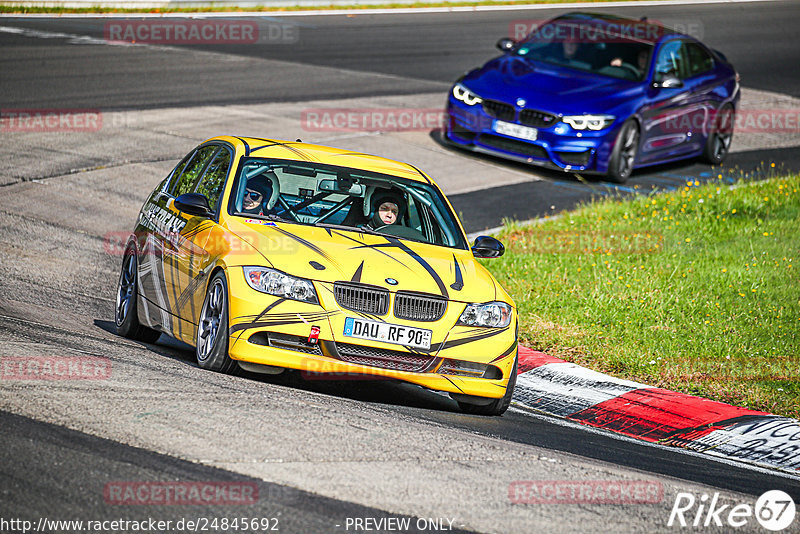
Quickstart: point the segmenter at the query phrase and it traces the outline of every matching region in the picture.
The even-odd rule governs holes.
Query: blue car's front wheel
[[[707,140],[703,155],[703,159],[707,162],[713,165],[719,165],[724,159],[729,151],[732,140],[735,115],[734,108],[730,104],[726,104],[717,113],[714,124]]]
[[[617,136],[615,143],[609,162],[607,175],[610,180],[617,183],[624,183],[630,176],[633,170],[638,149],[639,143],[639,131],[638,126],[635,120],[629,119],[622,126]]]

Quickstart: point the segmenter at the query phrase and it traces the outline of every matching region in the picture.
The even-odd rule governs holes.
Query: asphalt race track
[[[0,110],[88,110],[102,115],[102,126],[82,132],[0,131],[0,358],[64,356],[105,358],[111,373],[102,380],[44,381],[0,380],[0,532],[17,532],[1,520],[157,520],[173,522],[164,532],[183,532],[176,522],[241,517],[274,520],[280,532],[387,532],[407,520],[410,531],[548,532],[672,532],[667,523],[678,493],[718,495],[720,504],[754,503],[765,490],[782,489],[800,503],[800,478],[631,440],[513,408],[499,419],[464,415],[449,398],[409,385],[380,381],[303,380],[296,375],[230,377],[198,369],[191,348],[164,337],[153,345],[134,343],[113,334],[113,299],[121,258],[110,242],[130,230],[144,198],[185,152],[207,137],[223,133],[289,138],[347,147],[411,162],[431,173],[449,195],[470,233],[499,225],[504,216],[524,220],[565,210],[592,197],[637,194],[680,187],[688,180],[759,178],[783,170],[800,170],[800,134],[739,134],[723,169],[689,162],[637,172],[625,187],[458,152],[442,146],[431,127],[402,131],[327,131],[311,127],[301,119],[311,109],[440,109],[453,78],[494,55],[494,41],[508,34],[510,20],[544,19],[560,10],[466,12],[462,13],[284,16],[258,19],[261,25],[293,28],[285,42],[191,46],[110,44],[103,37],[108,18],[0,18]],[[693,25],[707,43],[724,51],[741,73],[745,100],[753,109],[800,109],[800,45],[795,44],[800,8],[795,1],[593,9]],[[510,488],[529,480],[642,481],[662,488],[659,498],[644,504],[537,504],[520,501]],[[256,490],[251,501],[124,505],[115,500],[109,488],[131,483],[230,484]],[[754,519],[736,532],[763,532]],[[80,531],[49,525],[47,532]],[[731,531],[711,525],[701,531]]]

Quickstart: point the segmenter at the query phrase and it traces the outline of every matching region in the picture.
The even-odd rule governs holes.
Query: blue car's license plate
[[[538,130],[534,128],[529,127],[497,120],[493,121],[493,130],[498,133],[517,138],[529,140],[536,140],[538,135]]]

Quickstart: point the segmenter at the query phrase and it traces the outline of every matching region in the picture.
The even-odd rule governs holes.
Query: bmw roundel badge
[[[398,284],[398,281],[392,278],[386,278],[385,281],[389,284],[395,286]]]
[[[519,98],[518,98],[516,102],[516,105],[521,108],[525,106],[526,104],[527,103],[525,99]]]

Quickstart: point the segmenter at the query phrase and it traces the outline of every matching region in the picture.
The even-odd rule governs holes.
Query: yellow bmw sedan
[[[288,368],[314,373],[378,375],[449,393],[466,413],[501,415],[509,405],[516,380],[517,354],[517,312],[513,300],[476,258],[499,257],[505,248],[493,237],[481,236],[470,246],[454,210],[433,180],[414,166],[366,154],[298,142],[223,136],[210,139],[193,149],[154,190],[141,209],[135,229],[126,243],[116,298],[115,321],[119,335],[152,343],[162,332],[195,346],[199,367],[222,372],[246,371],[276,374]]]

